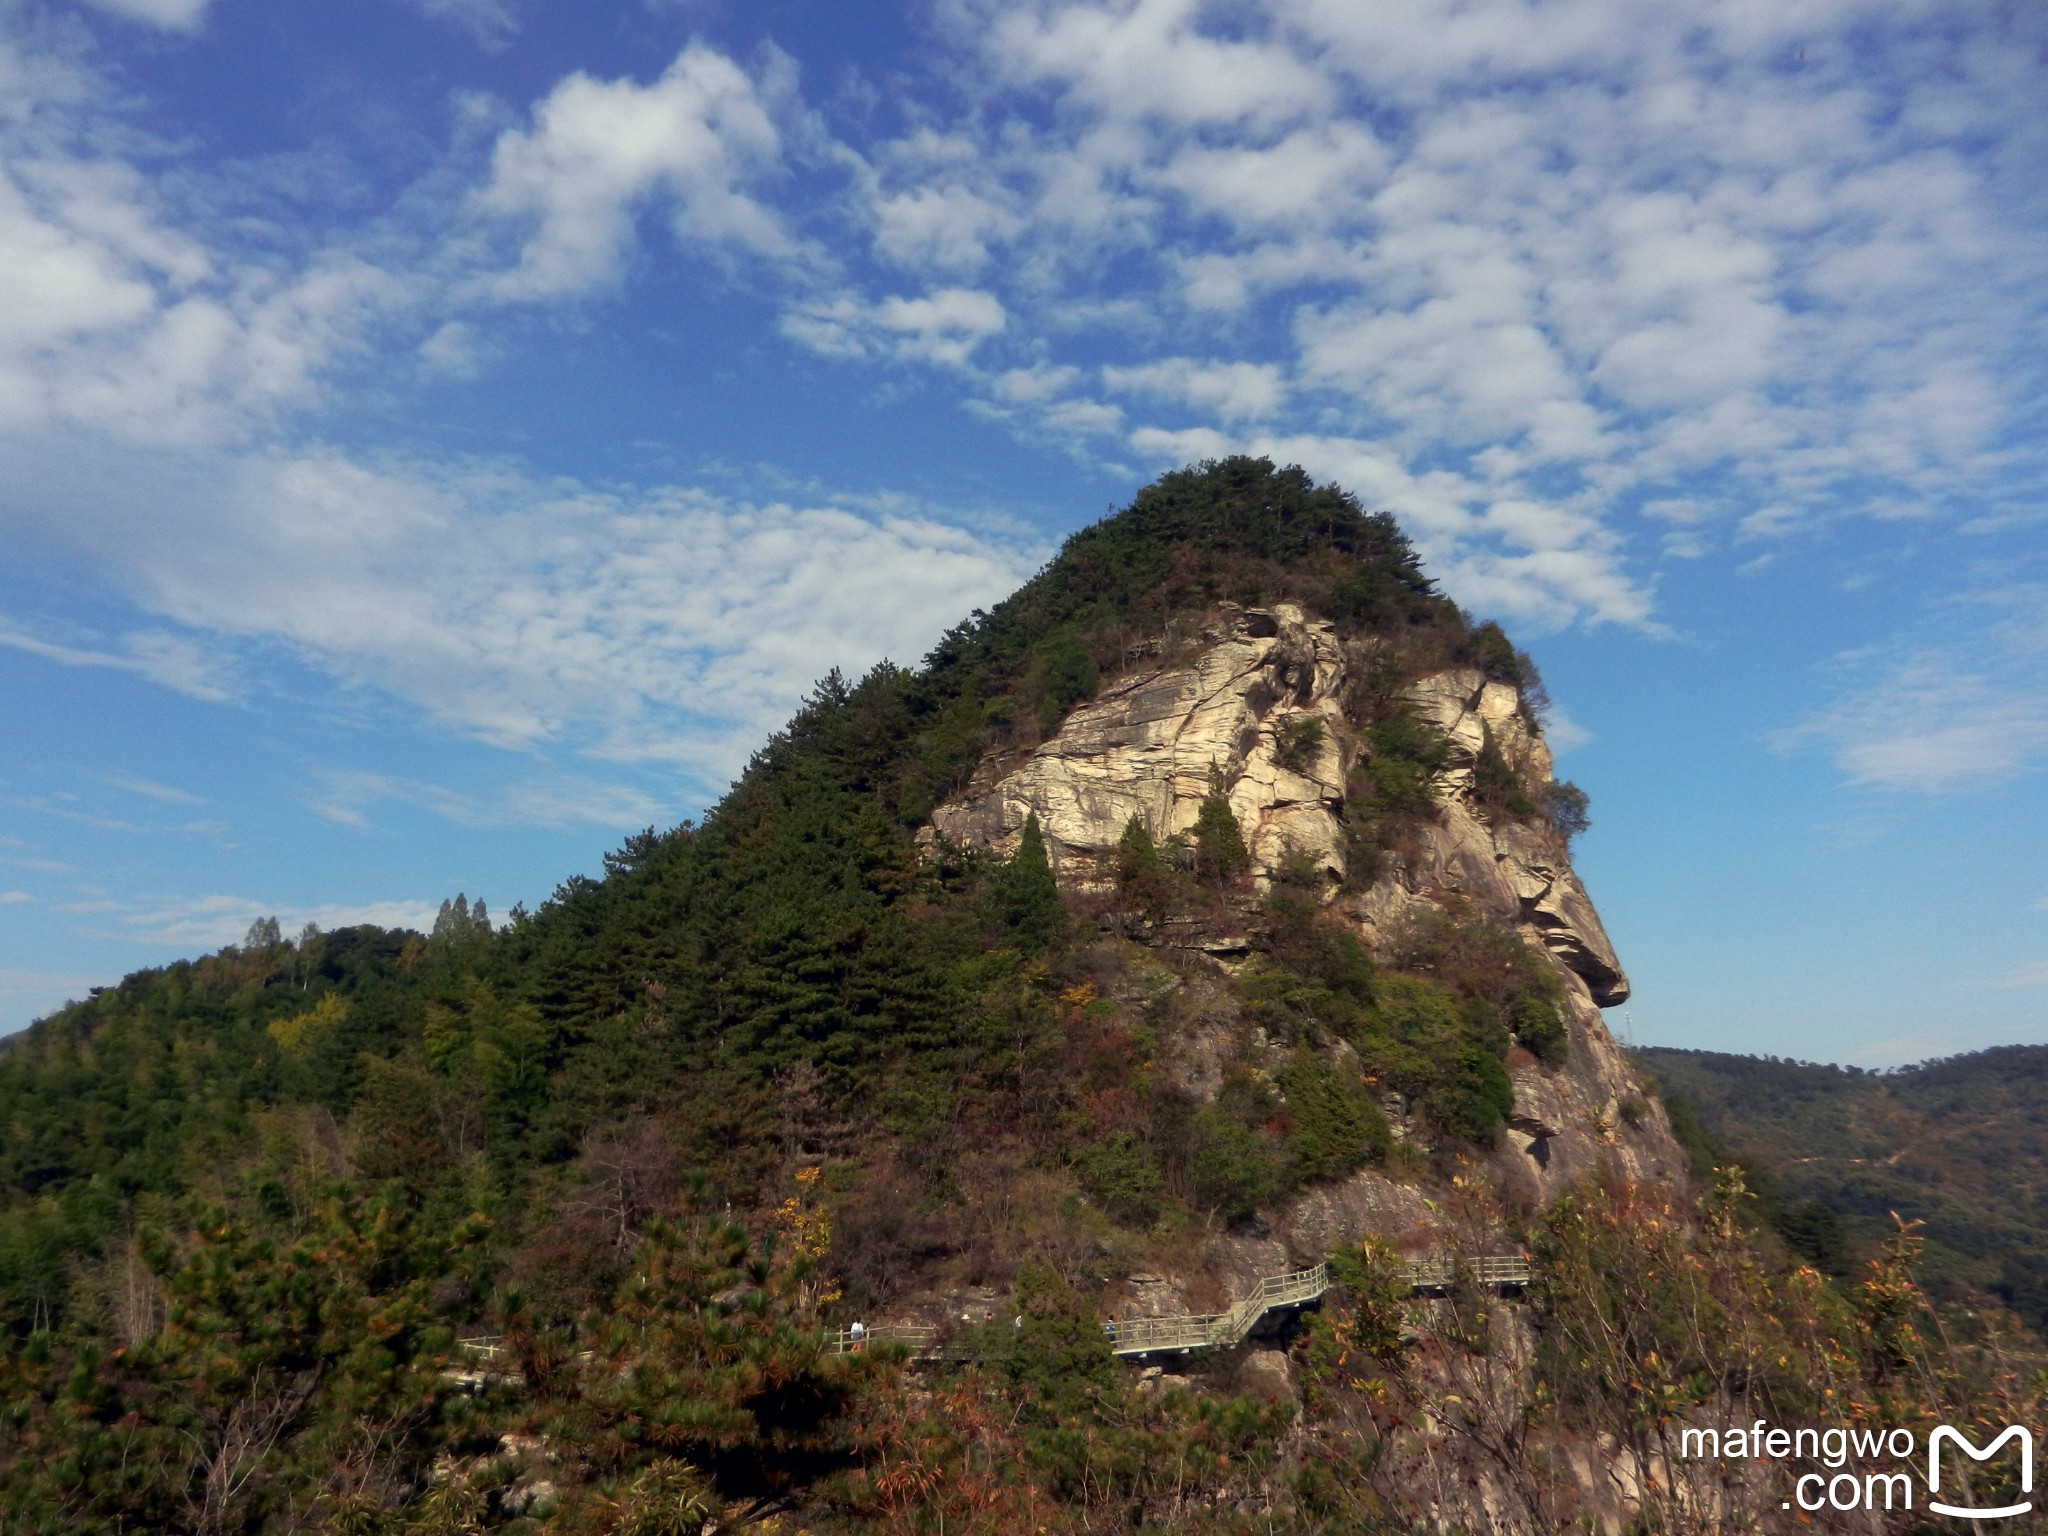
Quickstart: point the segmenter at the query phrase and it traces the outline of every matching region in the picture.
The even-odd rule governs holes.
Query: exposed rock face
[[[1507,1180],[1544,1199],[1603,1161],[1630,1178],[1675,1177],[1682,1163],[1664,1122],[1601,1022],[1599,1009],[1627,999],[1627,980],[1559,835],[1546,824],[1487,819],[1474,802],[1475,769],[1489,741],[1532,787],[1551,779],[1550,753],[1514,687],[1465,668],[1425,676],[1407,691],[1411,708],[1446,737],[1450,762],[1437,787],[1437,808],[1367,890],[1338,894],[1347,869],[1344,812],[1347,779],[1362,749],[1343,708],[1352,663],[1333,628],[1289,604],[1232,612],[1206,633],[1194,659],[1125,676],[1078,709],[1021,763],[988,763],[963,796],[934,813],[938,835],[1009,851],[1028,815],[1037,814],[1062,883],[1084,888],[1105,886],[1108,860],[1134,815],[1161,841],[1191,829],[1213,781],[1222,783],[1252,853],[1256,881],[1264,885],[1290,856],[1306,855],[1325,876],[1331,903],[1383,955],[1416,913],[1454,902],[1506,921],[1553,961],[1563,981],[1572,1053],[1563,1071],[1525,1066],[1515,1072],[1515,1106],[1497,1153]],[[1247,1285],[1261,1262],[1281,1262],[1281,1243],[1305,1253],[1375,1232],[1411,1244],[1427,1229],[1408,1196],[1369,1171],[1346,1187],[1308,1192],[1271,1239],[1273,1253],[1244,1254]],[[1214,1093],[1223,1040],[1212,1032],[1183,1040],[1178,1075],[1199,1097]],[[1230,965],[1245,954],[1243,934],[1197,934],[1181,947]],[[1395,1104],[1397,1134],[1427,1140],[1420,1123],[1402,1124]]]
[[[1447,867],[1467,868],[1454,855],[1490,843],[1495,868],[1490,881],[1483,867],[1470,868],[1481,884],[1497,887],[1489,894],[1510,896],[1518,909],[1518,920],[1533,928],[1565,966],[1585,979],[1597,1004],[1607,1008],[1627,1001],[1629,985],[1588,896],[1569,864],[1561,841],[1554,833],[1514,822],[1494,828],[1473,824],[1469,803],[1476,763],[1489,734],[1507,759],[1520,767],[1529,783],[1547,783],[1553,775],[1549,748],[1527,721],[1516,688],[1460,669],[1423,678],[1408,691],[1418,714],[1444,732],[1454,755],[1441,795],[1449,814],[1444,828],[1451,835],[1441,843]]]
[[[1192,663],[1129,675],[1074,711],[1055,735],[1009,772],[979,776],[965,797],[937,809],[932,822],[939,836],[1009,852],[1028,815],[1036,814],[1063,884],[1101,884],[1104,864],[1135,815],[1159,841],[1191,830],[1215,774],[1220,776],[1252,854],[1256,880],[1264,884],[1290,855],[1305,856],[1335,884],[1347,873],[1343,813],[1347,773],[1356,754],[1341,704],[1349,677],[1346,658],[1331,626],[1283,604],[1250,610],[1204,637],[1210,641]],[[1532,783],[1551,778],[1550,754],[1512,687],[1467,669],[1424,677],[1408,693],[1418,714],[1445,734],[1453,757],[1439,789],[1440,819],[1422,830],[1423,846],[1408,868],[1349,905],[1369,937],[1396,921],[1416,900],[1458,891],[1522,926],[1584,982],[1600,1006],[1615,1006],[1628,997],[1628,984],[1597,916],[1553,831],[1515,823],[1492,827],[1471,809],[1474,768],[1488,736]]]
[[[1329,624],[1311,621],[1290,604],[1250,611],[1216,633],[1194,663],[1126,677],[1080,708],[1022,766],[934,813],[933,824],[943,837],[1010,850],[1028,815],[1037,814],[1056,869],[1065,883],[1092,884],[1134,815],[1161,841],[1192,829],[1214,773],[1221,776],[1262,880],[1291,853],[1304,853],[1337,880],[1344,875],[1342,709],[1345,668],[1341,649]]]

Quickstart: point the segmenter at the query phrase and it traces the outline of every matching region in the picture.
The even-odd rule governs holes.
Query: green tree
[[[1464,1139],[1483,1140],[1502,1124],[1513,1105],[1513,1084],[1492,1042],[1478,1036],[1476,1012],[1469,1015],[1452,992],[1432,982],[1412,977],[1385,977],[1378,982],[1376,1001],[1354,1043],[1362,1058],[1444,1130]],[[1500,1033],[1498,1022],[1490,1023],[1491,1032]]]
[[[995,919],[1028,952],[1036,953],[1051,944],[1065,929],[1066,914],[1036,813],[1028,814],[1014,854],[993,876],[992,890]]]
[[[650,1226],[630,1273],[606,1308],[572,1334],[536,1327],[517,1309],[505,1322],[505,1341],[539,1404],[540,1429],[562,1451],[566,1526],[624,1507],[648,1519],[683,1506],[706,1509],[733,1499],[785,1498],[852,1464],[852,1418],[866,1362],[828,1358],[812,1303],[816,1260],[800,1243],[757,1243],[738,1222],[694,1215]]]
[[[1482,744],[1473,768],[1473,795],[1481,810],[1494,819],[1508,818],[1525,819],[1535,814],[1537,807],[1523,783],[1521,775],[1501,747],[1490,726],[1482,723]]]
[[[1543,798],[1543,808],[1555,828],[1568,843],[1590,828],[1589,797],[1585,791],[1570,781],[1553,780],[1546,787]]]
[[[1093,1197],[1114,1220],[1129,1225],[1142,1225],[1156,1217],[1164,1185],[1162,1172],[1139,1138],[1131,1131],[1115,1131],[1084,1146],[1076,1157],[1076,1172]]]
[[[459,1294],[484,1227],[469,1221],[440,1236],[418,1229],[396,1204],[336,1197],[305,1233],[287,1241],[266,1235],[219,1208],[199,1207],[194,1228],[179,1236],[145,1233],[144,1248],[166,1301],[163,1328],[130,1351],[69,1341],[24,1352],[0,1368],[10,1435],[0,1436],[0,1502],[22,1529],[215,1533],[246,1530],[327,1498],[352,1474],[400,1487],[422,1482],[447,1428],[439,1420],[451,1333],[436,1317],[435,1297],[452,1278]]]
[[[1298,1047],[1277,1080],[1286,1096],[1290,1128],[1285,1140],[1294,1179],[1301,1184],[1342,1177],[1369,1162],[1383,1160],[1391,1146],[1391,1133],[1378,1106],[1370,1100],[1355,1072],[1343,1073],[1305,1044]]]
[[[1198,877],[1221,883],[1233,879],[1249,870],[1251,859],[1240,826],[1231,808],[1220,771],[1212,768],[1209,791],[1201,803],[1193,830],[1194,861]]]
[[[1288,719],[1277,733],[1275,761],[1291,773],[1306,775],[1313,769],[1327,736],[1327,729],[1321,717],[1311,714],[1301,714]]]
[[[1286,1170],[1269,1140],[1218,1105],[1211,1103],[1193,1117],[1193,1142],[1188,1170],[1189,1197],[1198,1209],[1210,1210],[1233,1222],[1245,1220],[1286,1192]]]
[[[1076,704],[1093,696],[1099,684],[1099,668],[1087,646],[1076,635],[1064,634],[1051,640],[1040,655],[1038,684],[1042,692],[1038,721],[1042,735],[1051,735],[1067,712]]]

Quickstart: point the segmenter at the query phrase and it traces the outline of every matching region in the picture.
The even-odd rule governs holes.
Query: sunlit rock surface
[[[1106,687],[1015,769],[935,812],[933,826],[946,838],[1008,850],[1029,815],[1036,814],[1063,882],[1094,884],[1132,817],[1138,817],[1159,842],[1192,829],[1214,776],[1221,777],[1262,881],[1292,853],[1306,854],[1337,880],[1345,871],[1341,816],[1344,791],[1341,694],[1346,677],[1342,652],[1330,626],[1286,604],[1248,611],[1205,637],[1209,642],[1191,664],[1138,673]],[[1309,718],[1324,726],[1319,746],[1289,755],[1281,750],[1290,728]]]

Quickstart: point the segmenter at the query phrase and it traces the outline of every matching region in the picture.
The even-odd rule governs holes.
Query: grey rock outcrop
[[[1343,811],[1349,770],[1357,754],[1342,709],[1351,667],[1333,629],[1287,603],[1243,612],[1210,632],[1194,660],[1132,674],[1075,710],[1055,735],[1006,772],[991,763],[964,795],[933,813],[937,836],[1009,852],[1029,815],[1037,816],[1062,883],[1095,888],[1106,882],[1106,862],[1134,816],[1160,841],[1191,831],[1213,779],[1221,778],[1263,886],[1290,857],[1305,857],[1336,886],[1348,873]],[[1629,985],[1596,913],[1554,831],[1514,822],[1491,825],[1472,807],[1475,767],[1488,738],[1530,783],[1550,780],[1551,755],[1512,686],[1460,668],[1424,677],[1408,690],[1409,703],[1450,745],[1450,765],[1438,786],[1439,817],[1419,831],[1420,846],[1402,870],[1349,905],[1369,938],[1397,923],[1415,903],[1455,891],[1509,917],[1584,981],[1596,1005],[1625,1002]]]

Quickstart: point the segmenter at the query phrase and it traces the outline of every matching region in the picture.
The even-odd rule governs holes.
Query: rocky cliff
[[[939,808],[932,821],[940,836],[1009,850],[1028,815],[1037,814],[1062,883],[1089,886],[1103,883],[1104,862],[1135,815],[1159,841],[1190,832],[1214,776],[1220,776],[1253,856],[1255,878],[1263,884],[1290,854],[1309,856],[1335,882],[1347,874],[1341,819],[1345,790],[1344,711],[1349,668],[1332,626],[1309,620],[1294,606],[1249,611],[1205,632],[1197,655],[1181,664],[1143,669],[1106,687],[1017,767],[988,762],[965,798]],[[1305,720],[1321,724],[1320,739],[1290,754],[1284,745]]]
[[[1402,685],[1398,705],[1443,738],[1429,809],[1372,871],[1358,870],[1346,805],[1369,739],[1356,723],[1359,694],[1371,681],[1373,654],[1297,606],[1278,604],[1217,614],[1188,655],[1154,661],[1110,682],[1033,750],[985,761],[966,792],[934,813],[935,836],[1010,852],[1028,817],[1037,816],[1061,884],[1086,893],[1109,889],[1114,851],[1134,817],[1161,843],[1189,832],[1214,785],[1226,795],[1251,854],[1254,892],[1312,865],[1326,910],[1344,920],[1384,962],[1418,917],[1431,912],[1478,913],[1511,929],[1556,973],[1571,1047],[1562,1065],[1545,1065],[1519,1049],[1508,1056],[1516,1100],[1504,1136],[1485,1154],[1500,1194],[1513,1206],[1547,1199],[1603,1162],[1630,1179],[1678,1179],[1683,1162],[1652,1094],[1645,1092],[1605,1027],[1599,1010],[1626,1000],[1629,984],[1560,835],[1541,816],[1507,817],[1482,807],[1477,779],[1482,755],[1492,750],[1522,782],[1539,789],[1551,779],[1550,751],[1517,688],[1469,669],[1438,671]],[[1368,1170],[1342,1184],[1311,1190],[1238,1245],[1238,1280],[1376,1231],[1412,1249],[1449,1242],[1435,1203],[1417,1183]],[[1210,1029],[1188,1031],[1179,1043],[1181,1081],[1198,1095],[1215,1093],[1218,1038],[1231,1026],[1226,990],[1217,988]],[[1191,946],[1228,972],[1246,948],[1235,935],[1207,933]],[[1398,1136],[1426,1147],[1431,1134],[1411,1107],[1390,1096],[1386,1104]],[[1175,1288],[1153,1284],[1147,1302],[1171,1309]],[[1257,924],[1255,896],[1237,903],[1243,922]]]

